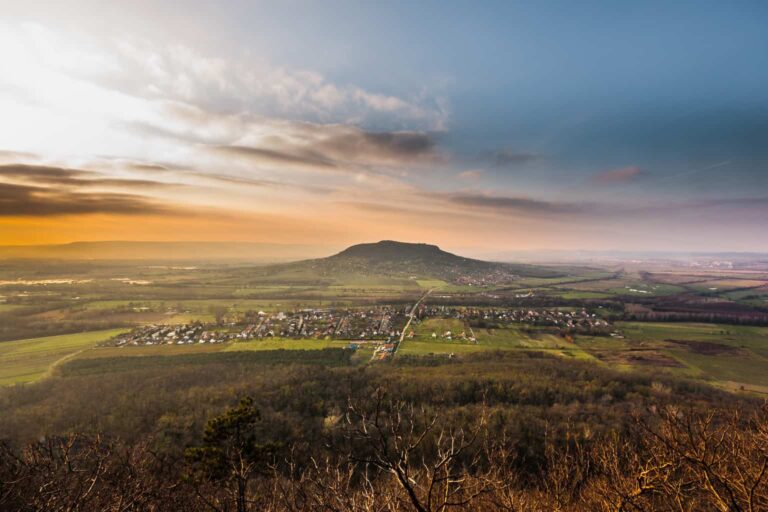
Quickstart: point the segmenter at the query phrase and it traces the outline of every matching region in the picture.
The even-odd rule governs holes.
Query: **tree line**
[[[630,431],[593,440],[573,431],[546,437],[542,462],[526,469],[514,440],[492,436],[484,413],[461,425],[445,425],[440,414],[397,400],[392,400],[381,390],[364,402],[350,402],[343,414],[331,421],[324,451],[303,459],[292,446],[263,439],[259,434],[260,413],[250,396],[208,421],[200,444],[188,447],[181,459],[153,450],[149,441],[128,444],[98,436],[75,434],[43,439],[15,450],[9,443],[0,444],[0,506],[3,510],[44,511],[271,511],[446,512],[456,510],[499,511],[637,511],[653,510],[712,511],[759,511],[768,509],[768,407],[748,413],[738,408],[704,412],[673,406],[654,408],[634,417]]]

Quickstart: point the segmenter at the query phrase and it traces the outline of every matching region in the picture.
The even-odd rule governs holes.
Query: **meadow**
[[[89,349],[123,331],[122,329],[115,329],[65,335],[19,340],[0,343],[0,385],[5,385],[30,382],[47,376],[55,366],[70,358]]]
[[[278,312],[304,308],[351,307],[382,303],[410,303],[429,289],[433,292],[428,300],[445,304],[502,303],[575,310],[589,306],[615,322],[615,336],[562,336],[552,329],[515,325],[470,328],[466,322],[455,319],[430,319],[412,324],[413,334],[398,349],[397,357],[461,355],[491,351],[543,351],[564,357],[587,359],[596,364],[631,371],[659,371],[700,380],[731,389],[760,392],[768,383],[768,327],[705,322],[627,321],[636,312],[652,311],[656,301],[674,301],[698,294],[709,302],[725,300],[729,310],[756,311],[767,276],[724,271],[705,273],[566,266],[538,275],[521,275],[513,284],[478,286],[458,285],[438,275],[366,274],[364,267],[347,272],[335,267],[316,267],[316,263],[271,267],[249,265],[205,264],[176,266],[159,263],[81,262],[62,264],[51,262],[34,265],[16,261],[0,270],[0,336],[8,341],[0,342],[0,385],[29,382],[47,376],[64,358],[81,359],[281,350],[312,350],[348,346],[346,341],[277,339],[215,345],[108,348],[94,346],[121,330],[144,324],[175,324],[196,321],[210,322],[223,313],[234,318],[249,311]],[[353,360],[360,364],[369,362],[371,349],[363,346]]]
[[[427,333],[435,331],[435,326],[445,329],[464,327],[458,320],[427,321],[416,330],[421,334],[413,339],[406,339],[398,352],[399,355],[456,355],[493,350],[507,350],[544,351],[551,354],[590,360],[597,364],[627,371],[658,371],[705,381],[719,387],[764,393],[768,390],[768,328],[764,327],[694,323],[663,323],[617,322],[616,327],[617,337],[576,335],[570,340],[542,330],[510,325],[499,328],[474,328],[477,343],[462,340],[432,339]]]

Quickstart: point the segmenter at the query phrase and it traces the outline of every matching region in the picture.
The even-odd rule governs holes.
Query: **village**
[[[415,337],[415,326],[428,319],[457,319],[465,322],[470,333],[473,328],[493,328],[511,324],[526,324],[532,326],[552,327],[562,334],[581,333],[596,335],[610,335],[613,326],[596,314],[585,311],[564,311],[552,309],[526,309],[432,306],[420,305],[413,310],[413,324],[408,322],[410,306],[379,306],[367,308],[320,309],[303,309],[290,312],[248,312],[239,317],[213,323],[195,322],[173,325],[145,325],[119,335],[106,342],[110,346],[211,344],[275,338],[302,339],[332,339],[349,341],[356,346],[362,343],[373,343],[386,352],[396,350],[399,339]],[[432,332],[431,337],[451,340],[454,336],[475,343],[474,334]]]
[[[513,323],[529,324],[535,326],[548,326],[557,327],[566,332],[580,332],[594,334],[609,334],[611,330],[610,323],[595,313],[591,313],[584,309],[577,311],[565,311],[558,309],[527,309],[493,308],[454,307],[440,306],[424,306],[418,311],[417,318],[453,318],[467,320],[472,327],[491,327]]]

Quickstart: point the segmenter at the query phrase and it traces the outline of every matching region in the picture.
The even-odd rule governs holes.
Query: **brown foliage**
[[[259,497],[248,503],[246,509],[263,511],[444,512],[463,510],[516,511],[644,511],[649,510],[754,512],[768,510],[768,408],[749,414],[736,410],[701,413],[676,407],[653,409],[638,415],[630,432],[594,439],[584,434],[546,435],[544,461],[535,468],[523,470],[515,441],[491,436],[484,415],[468,421],[465,428],[443,424],[440,416],[400,401],[387,401],[381,392],[370,402],[352,403],[331,429],[338,434],[328,446],[320,441],[309,460],[291,450],[283,452],[282,461],[249,482],[251,496]],[[236,500],[225,501],[214,479],[194,489],[183,481],[184,461],[164,459],[143,442],[130,446],[96,437],[73,436],[42,440],[17,451],[8,445],[0,446],[0,510],[59,511],[212,510],[196,495],[215,496],[218,510],[235,510]]]

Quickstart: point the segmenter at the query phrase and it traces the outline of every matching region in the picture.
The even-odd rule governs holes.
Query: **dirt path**
[[[60,358],[52,363],[45,372],[33,381],[34,382],[49,378],[52,376],[55,369],[71,359],[72,359],[89,350],[95,348],[96,344],[94,346],[88,347],[81,349],[76,352],[67,355]]]

